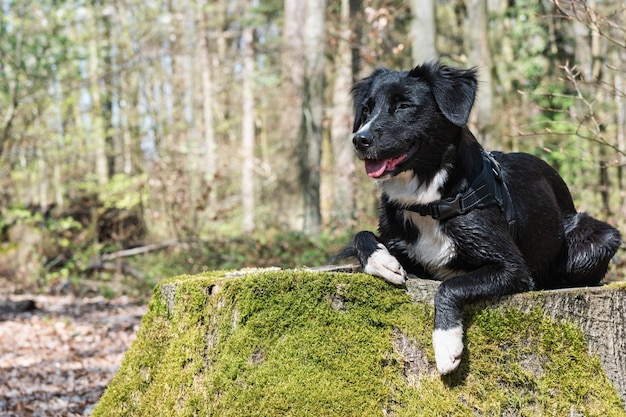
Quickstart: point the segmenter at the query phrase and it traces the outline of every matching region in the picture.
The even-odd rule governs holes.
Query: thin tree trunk
[[[135,78],[135,74],[126,71],[118,75],[117,86],[120,96],[120,101],[123,100],[129,104],[122,113],[120,118],[119,125],[122,132],[122,162],[123,172],[127,175],[131,175],[135,172],[141,172],[141,167],[134,167],[136,161],[144,160],[139,156],[134,160],[133,155],[134,149],[133,144],[133,137],[137,138],[139,135],[138,127],[140,123],[138,119],[136,95],[130,92],[137,91]],[[118,40],[119,56],[118,60],[120,67],[132,57],[132,45],[133,41],[130,30],[130,25],[128,19],[128,15],[124,13],[118,13],[119,31],[115,34]],[[118,0],[117,9],[123,9],[127,4],[122,0]],[[140,146],[135,147],[140,150]]]
[[[320,205],[320,172],[323,131],[322,125],[323,121],[324,65],[325,4],[325,0],[309,0],[307,4],[307,11],[305,23],[305,60],[306,64],[305,81],[305,100],[303,104],[304,142],[307,153],[303,170],[304,202],[304,232],[311,236],[319,235],[322,223]]]
[[[625,87],[624,82],[623,73],[615,70],[614,77],[614,86],[613,97],[615,108],[615,121],[616,127],[617,145],[620,151],[617,172],[617,179],[620,195],[620,213],[623,217],[626,213],[626,185],[624,179],[624,167],[626,164],[626,157],[623,152],[626,152],[626,101],[623,92]],[[615,51],[613,55],[613,62],[616,63],[620,61],[619,56],[619,52]]]
[[[111,46],[115,41],[112,28],[112,10],[106,13],[102,13],[101,19],[104,32],[105,46],[101,47],[103,52],[103,65],[102,84],[103,88],[102,95],[102,106],[100,110],[102,115],[103,131],[107,164],[107,177],[112,178],[118,171],[121,166],[117,156],[122,154],[117,139],[113,133],[117,131],[113,124],[113,94],[114,65]]]
[[[255,218],[254,213],[255,207],[254,184],[254,143],[255,139],[254,112],[254,93],[253,89],[254,75],[254,51],[253,47],[254,35],[254,27],[247,27],[243,29],[242,40],[243,65],[242,92],[242,166],[242,187],[241,192],[242,200],[243,220],[242,229],[244,233],[250,233],[254,231],[255,227]]]
[[[488,13],[486,0],[466,0],[467,13],[466,32],[466,51],[469,57],[470,66],[477,66],[479,70],[478,77],[480,87],[475,106],[475,116],[476,130],[484,146],[491,150],[494,146],[493,136],[494,122],[493,118],[494,110],[494,83],[492,73],[493,66],[488,35]]]
[[[196,105],[198,93],[196,81],[196,68],[197,62],[196,51],[197,29],[195,23],[195,17],[194,2],[189,0],[184,3],[185,14],[183,31],[184,53],[183,62],[185,74],[184,83],[185,92],[184,97],[184,112],[187,125],[187,147],[186,151],[187,159],[187,172],[189,187],[187,194],[190,207],[195,207],[200,195],[200,182],[198,176],[200,170],[199,141],[200,134],[196,114]],[[192,236],[197,236],[199,223],[198,212],[190,209],[189,218],[183,222],[189,228],[184,231]]]
[[[281,110],[280,129],[283,139],[277,152],[279,160],[276,164],[276,170],[281,173],[276,186],[283,194],[277,203],[274,222],[294,230],[303,230],[303,204],[301,188],[302,169],[301,162],[304,158],[304,151],[301,138],[303,133],[302,116],[305,66],[304,49],[304,24],[306,13],[306,2],[301,0],[284,0],[284,21],[281,52],[281,89],[284,105]]]
[[[44,155],[44,151],[39,145],[36,151],[37,155],[38,175],[38,198],[32,201],[39,201],[39,206],[42,213],[46,212],[48,208],[48,190],[49,186],[48,177],[48,169]]]
[[[5,150],[6,143],[9,139],[11,135],[12,127],[20,102],[19,98],[21,86],[20,85],[20,78],[21,70],[16,70],[11,78],[2,80],[7,84],[4,86],[8,91],[8,102],[3,114],[1,114],[0,137],[0,156],[2,156]],[[17,25],[16,39],[15,40],[13,59],[15,66],[22,66],[22,60],[24,33],[23,25]],[[20,19],[24,15],[27,5],[19,2],[20,6],[17,14]]]
[[[101,187],[108,182],[108,166],[104,126],[104,121],[102,115],[102,98],[100,84],[99,59],[97,37],[91,36],[89,42],[89,91],[91,98],[91,109],[92,121],[89,133],[93,141],[93,148],[95,163],[95,172],[98,183]],[[94,28],[98,26],[96,13],[100,13],[95,5],[91,9],[92,15],[92,24]]]
[[[350,15],[352,31],[352,36],[350,40],[350,44],[352,57],[351,63],[352,69],[352,81],[354,82],[359,77],[359,73],[361,69],[361,40],[363,29],[363,20],[364,22],[363,13],[363,0],[350,0]]]
[[[331,216],[333,221],[344,226],[348,226],[355,216],[355,175],[354,153],[352,149],[350,137],[352,124],[352,112],[351,99],[349,93],[352,82],[352,61],[351,41],[353,34],[350,28],[351,23],[350,0],[341,0],[340,31],[337,54],[335,60],[335,78],[333,88],[333,103],[330,116],[331,120],[332,172],[332,211]]]
[[[413,64],[419,64],[437,58],[436,43],[436,30],[435,7],[434,0],[411,0],[410,4],[412,16],[411,23],[412,52]]]
[[[205,153],[203,166],[205,183],[209,186],[207,207],[212,208],[215,202],[215,192],[214,181],[217,170],[217,161],[216,154],[217,146],[215,137],[214,124],[213,104],[215,100],[213,92],[213,85],[212,62],[208,41],[209,19],[205,12],[202,15],[202,30],[200,31],[199,56],[201,67],[202,91],[203,127],[203,137]]]

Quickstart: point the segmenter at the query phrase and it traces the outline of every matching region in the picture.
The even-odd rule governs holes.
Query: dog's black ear
[[[417,67],[410,71],[408,75],[425,79],[430,85],[435,99],[439,108],[447,119],[458,126],[463,126],[467,123],[476,95],[477,89],[476,68],[464,69],[449,67],[437,61],[433,61]]]
[[[369,91],[375,79],[379,76],[388,71],[386,68],[378,68],[371,75],[355,83],[351,89],[351,93],[353,97],[354,109],[355,116],[352,133],[354,133],[361,127],[363,114],[362,113],[363,106],[365,101],[368,96]]]

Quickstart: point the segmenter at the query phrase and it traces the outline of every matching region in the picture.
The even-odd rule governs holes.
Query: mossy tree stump
[[[127,353],[121,367],[95,409],[93,416],[430,416],[442,415],[573,416],[624,416],[625,304],[626,286],[522,294],[467,309],[465,316],[465,349],[459,370],[442,378],[435,369],[431,340],[433,314],[432,299],[438,283],[424,280],[410,280],[406,291],[396,289],[373,277],[357,273],[265,270],[246,273],[215,273],[175,278],[158,285],[135,341]]]

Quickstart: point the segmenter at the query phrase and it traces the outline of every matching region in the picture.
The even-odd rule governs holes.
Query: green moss
[[[607,284],[606,283],[606,287],[611,288],[625,288],[626,290],[626,281],[617,281],[615,282],[611,282]]]
[[[442,378],[435,372],[431,342],[433,310],[429,305],[413,304],[407,294],[367,275],[272,271],[227,279],[224,272],[175,278],[158,286],[136,340],[127,353],[122,366],[92,414],[96,416],[320,416],[510,415],[527,416],[555,415],[626,416],[617,394],[604,375],[597,358],[589,357],[581,330],[572,325],[556,323],[544,318],[538,310],[526,315],[517,311],[476,308],[466,312],[466,347],[461,368],[451,376]],[[171,305],[163,292],[175,285],[176,301]]]

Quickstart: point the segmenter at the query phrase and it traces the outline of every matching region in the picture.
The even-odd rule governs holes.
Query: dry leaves
[[[89,415],[119,366],[124,353],[133,341],[141,319],[146,310],[145,306],[125,297],[109,300],[100,297],[85,299],[68,296],[12,296],[12,301],[28,298],[34,299],[38,309],[32,312],[6,314],[0,315],[0,417],[27,416],[78,416]]]

